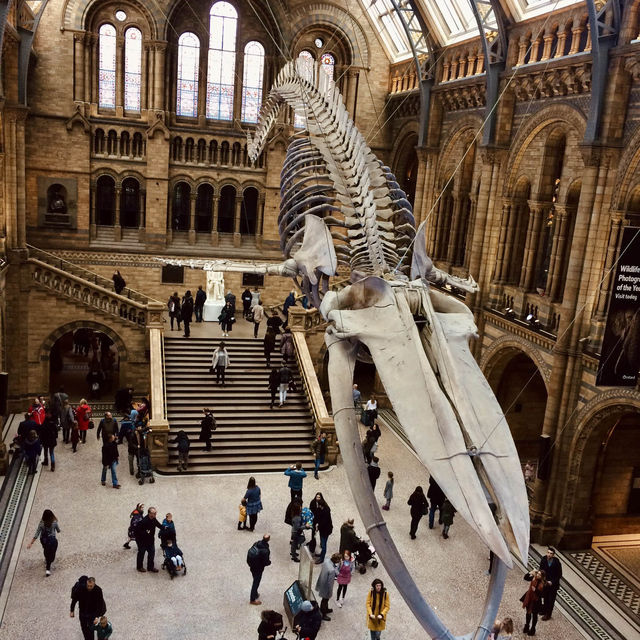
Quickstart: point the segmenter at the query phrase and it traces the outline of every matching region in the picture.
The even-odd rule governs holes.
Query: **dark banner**
[[[624,227],[620,255],[615,274],[596,382],[598,386],[634,387],[637,383],[640,366],[640,227]]]

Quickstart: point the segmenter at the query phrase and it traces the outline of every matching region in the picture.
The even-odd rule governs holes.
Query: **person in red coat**
[[[546,577],[544,571],[539,570],[526,573],[523,579],[530,582],[529,588],[521,598],[522,605],[526,612],[526,622],[522,632],[531,636],[535,636],[538,615],[542,609],[542,599],[546,584]]]
[[[92,416],[92,410],[85,399],[81,399],[80,403],[76,409],[76,420],[78,424],[81,440],[84,444],[86,441],[86,435],[89,428],[89,423]]]

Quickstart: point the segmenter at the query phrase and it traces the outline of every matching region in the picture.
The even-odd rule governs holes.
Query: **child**
[[[354,569],[354,562],[352,554],[349,550],[345,550],[339,567],[339,571],[336,579],[339,585],[337,591],[336,602],[339,607],[343,606],[348,586],[350,582],[352,573]]]
[[[449,536],[448,535],[449,529],[453,522],[454,515],[457,511],[455,509],[448,499],[445,499],[441,507],[440,512],[440,520],[443,525],[442,537],[446,540]]]
[[[75,453],[77,450],[77,445],[80,439],[79,427],[77,422],[74,422],[72,430],[71,437],[72,451]]]
[[[386,500],[386,502],[382,507],[383,510],[389,510],[391,500],[393,496],[393,492],[394,478],[393,472],[389,471],[388,474],[388,479],[385,485],[384,491],[383,495]]]
[[[130,523],[128,529],[128,540],[123,544],[123,548],[130,549],[130,541],[135,540],[136,529],[139,522],[143,519],[144,515],[144,503],[138,503],[136,507],[130,514]]]
[[[245,498],[243,498],[239,506],[239,517],[237,529],[240,530],[247,529],[246,522],[247,515],[246,512],[246,506],[247,502]]]
[[[108,620],[106,616],[103,616],[94,620],[93,631],[97,633],[97,640],[106,640],[110,638],[112,634],[113,629],[111,624]]]
[[[167,513],[165,518],[162,523],[162,527],[158,535],[160,539],[162,548],[167,547],[170,540],[176,546],[176,532],[175,525],[173,521],[171,513]]]
[[[182,551],[177,546],[173,544],[173,540],[169,538],[164,548],[165,556],[170,562],[170,566],[168,567],[171,579],[176,575],[177,571],[181,571],[185,570]]]

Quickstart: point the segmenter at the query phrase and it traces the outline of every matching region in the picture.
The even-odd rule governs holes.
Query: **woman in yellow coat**
[[[386,616],[389,610],[389,596],[384,586],[382,580],[375,578],[372,583],[367,598],[368,628],[370,631],[371,640],[379,640],[381,636],[381,631],[385,629],[386,623]]]

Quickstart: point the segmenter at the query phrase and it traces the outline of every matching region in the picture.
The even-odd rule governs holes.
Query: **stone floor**
[[[81,574],[93,575],[103,590],[114,629],[113,638],[255,638],[261,608],[282,610],[283,592],[296,578],[299,565],[290,562],[288,551],[289,528],[282,522],[289,494],[283,474],[257,475],[264,503],[255,534],[237,531],[237,505],[246,488],[246,476],[157,477],[155,484],[140,487],[128,472],[126,462],[119,467],[121,490],[100,486],[100,449],[93,431],[75,455],[67,445],[59,445],[56,473],[41,470],[0,631],[0,639],[81,639],[78,620],[69,618],[70,589]],[[406,500],[417,484],[427,485],[428,476],[417,460],[393,434],[384,430],[379,449],[383,476],[392,469],[396,477],[394,501],[387,515],[388,526],[423,593],[456,635],[467,634],[475,628],[486,594],[488,551],[462,520],[457,517],[445,542],[437,529],[429,531],[423,519],[415,542],[408,537],[409,515]],[[168,511],[173,512],[180,546],[184,552],[189,574],[171,581],[166,573],[142,574],[135,572],[135,550],[124,550],[129,513],[137,502],[156,506],[161,517]],[[381,577],[390,590],[391,608],[383,638],[390,640],[423,640],[425,636],[381,566],[353,576],[344,609],[335,608],[331,622],[324,623],[318,638],[367,639],[365,601],[371,579]],[[321,490],[333,511],[334,533],[329,540],[330,552],[337,549],[340,523],[354,515],[358,534],[363,532],[341,465],[323,474],[318,482],[310,476],[305,482],[305,500]],[[54,510],[62,529],[57,561],[52,576],[46,579],[40,544],[25,549],[45,508]],[[260,590],[263,608],[248,604],[251,577],[245,561],[247,548],[266,531],[271,533],[272,565],[266,569]],[[509,572],[501,612],[515,620],[519,639],[524,618],[519,599],[525,588],[520,569]],[[557,608],[553,620],[540,623],[539,635],[546,639],[575,640],[582,637]],[[377,491],[382,501],[383,482],[381,478]]]

